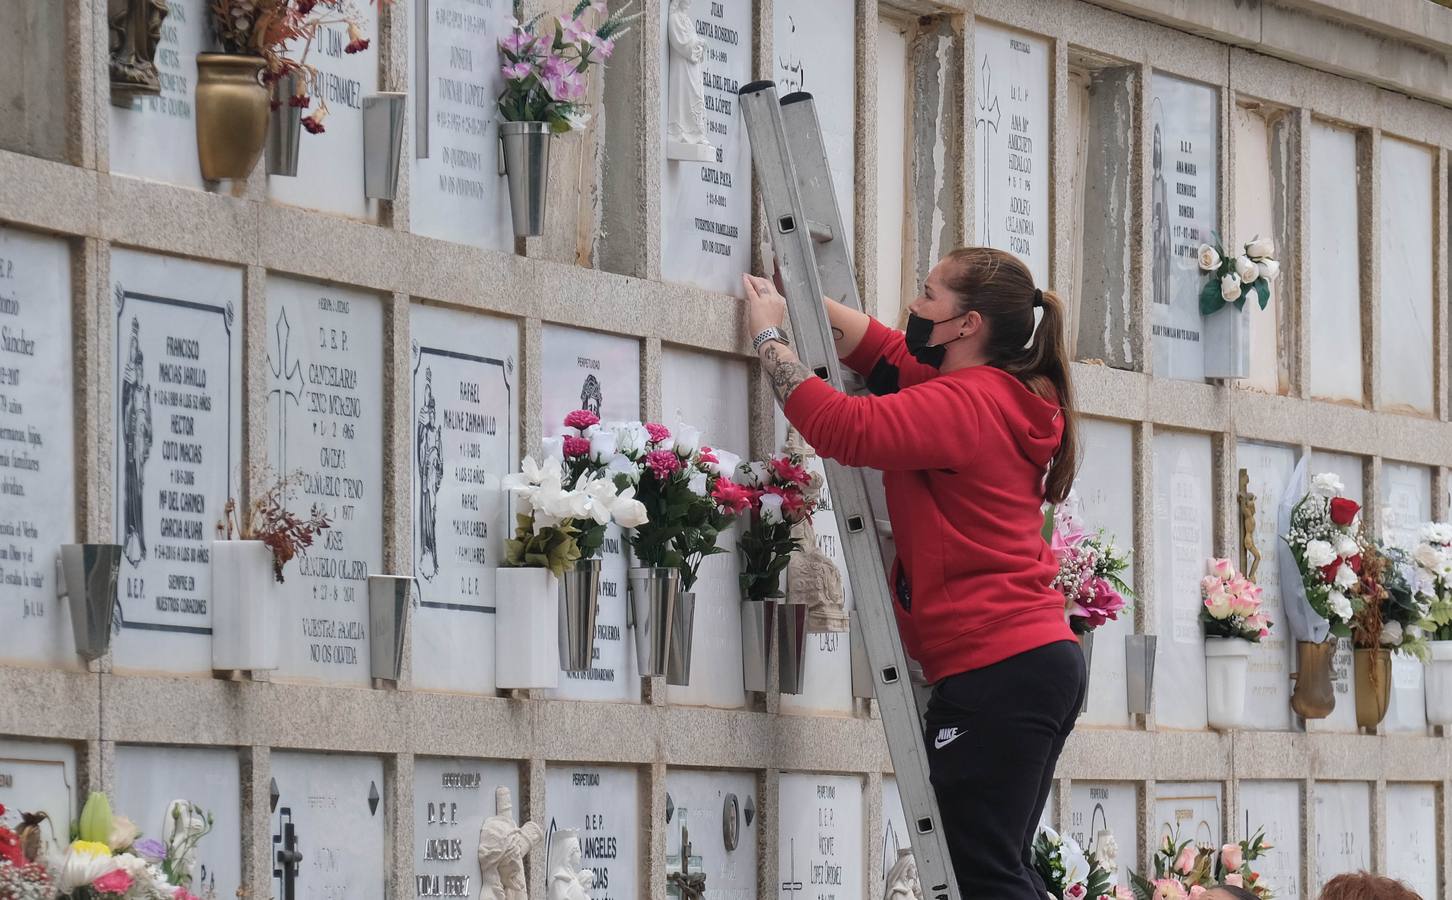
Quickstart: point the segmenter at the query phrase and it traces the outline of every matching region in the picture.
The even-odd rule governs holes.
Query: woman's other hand
[[[748,337],[750,338],[771,327],[784,327],[787,316],[786,299],[776,290],[771,280],[744,273],[743,280],[747,294],[747,309]]]

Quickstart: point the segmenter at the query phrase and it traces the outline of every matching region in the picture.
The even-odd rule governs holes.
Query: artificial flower
[[[1198,854],[1195,848],[1192,844],[1187,844],[1180,852],[1175,861],[1173,869],[1182,874],[1188,874],[1193,870]]]
[[[1246,244],[1246,255],[1254,259],[1260,259],[1273,256],[1275,252],[1273,241],[1256,235],[1252,237],[1251,241]]]
[[[788,482],[805,483],[810,480],[811,475],[803,466],[793,461],[791,457],[783,456],[772,457],[769,464],[779,480]]]
[[[153,862],[159,862],[164,858],[166,850],[165,845],[157,838],[144,837],[134,842],[131,848],[132,852],[141,857]]]
[[[677,472],[681,470],[682,466],[680,459],[672,450],[654,450],[645,455],[645,465],[658,480],[664,481]]]
[[[1268,282],[1275,280],[1278,275],[1280,263],[1277,260],[1271,259],[1258,260],[1259,276]]]
[[[741,461],[739,455],[717,448],[713,448],[712,453],[715,458],[715,462],[707,463],[707,470],[728,480],[736,481],[737,469]]]
[[[1307,563],[1312,567],[1319,568],[1332,564],[1339,558],[1331,544],[1323,540],[1316,539],[1307,542],[1305,546],[1305,555]]]
[[[784,522],[785,518],[782,511],[783,503],[783,498],[778,494],[765,493],[760,496],[760,506],[761,518],[764,524],[772,525]]]
[[[529,77],[533,74],[533,67],[527,62],[522,61],[502,66],[500,71],[503,78],[509,81],[521,81]]]
[[[1237,872],[1226,875],[1224,879],[1224,884],[1240,887],[1244,886],[1243,876]]]
[[[580,437],[565,434],[562,438],[562,451],[565,458],[570,459],[589,455],[591,450],[591,444],[590,440]]]
[[[97,878],[91,882],[90,887],[99,894],[106,894],[123,895],[132,887],[133,879],[125,870],[117,868]]]
[[[563,423],[566,427],[582,430],[600,424],[600,419],[598,415],[588,409],[578,409],[566,414]]]
[[[661,444],[673,437],[671,431],[665,426],[658,423],[645,423],[644,428],[649,437],[650,444]]]
[[[1313,478],[1311,487],[1313,493],[1325,497],[1335,497],[1345,492],[1345,486],[1337,474],[1328,472],[1318,474]]]
[[[95,880],[118,868],[106,843],[97,841],[75,840],[68,846],[58,867],[59,871],[52,871],[58,889],[64,894],[91,885]]]
[[[611,512],[616,523],[623,528],[637,528],[649,521],[646,508],[640,501],[635,499],[635,487],[626,487],[615,499],[612,505]]]
[[[1330,610],[1339,618],[1345,620],[1350,620],[1352,616],[1353,612],[1349,599],[1341,592],[1333,589],[1329,591],[1327,599]]]
[[[704,497],[709,496],[708,481],[708,473],[701,471],[696,471],[687,480],[687,489],[692,493],[700,497]]]
[[[1360,508],[1357,503],[1347,498],[1337,496],[1330,499],[1329,508],[1329,515],[1334,523],[1344,527],[1352,524]]]
[[[1396,647],[1401,645],[1404,636],[1402,623],[1394,620],[1384,622],[1380,636],[1380,644],[1385,647]]]
[[[695,455],[700,445],[701,434],[698,428],[681,424],[674,433],[675,444],[674,449],[678,456],[688,459]]]
[[[1157,880],[1154,884],[1154,892],[1151,900],[1188,900],[1188,894],[1185,888],[1178,880],[1171,878]]]
[[[604,464],[610,462],[617,454],[617,435],[616,431],[603,429],[594,433],[589,439],[589,455],[594,462]]]
[[[107,843],[115,853],[129,849],[132,844],[140,835],[140,829],[125,816],[113,816],[112,825],[108,838]]]
[[[1229,843],[1222,846],[1220,858],[1222,866],[1231,871],[1238,871],[1244,863],[1244,856],[1243,849],[1239,843]]]
[[[1248,256],[1243,255],[1236,258],[1235,262],[1236,274],[1240,281],[1244,284],[1251,284],[1255,282],[1259,276],[1259,266]]]
[[[1237,274],[1232,273],[1223,276],[1221,279],[1221,295],[1224,300],[1228,302],[1234,301],[1240,298],[1243,290],[1241,280]]]
[[[727,478],[719,477],[712,490],[712,496],[721,508],[733,515],[739,515],[752,508],[755,493],[752,489],[739,485]]]
[[[1336,568],[1336,573],[1332,583],[1338,588],[1344,591],[1348,590],[1355,586],[1359,580],[1359,576],[1353,571],[1349,565],[1342,564]]]
[[[1218,269],[1222,261],[1220,256],[1215,247],[1208,244],[1201,244],[1198,250],[1198,261],[1200,269],[1204,271],[1214,271]]]
[[[1348,534],[1344,534],[1337,537],[1335,545],[1335,551],[1338,557],[1342,559],[1349,560],[1358,556],[1360,551],[1360,545],[1355,538]]]

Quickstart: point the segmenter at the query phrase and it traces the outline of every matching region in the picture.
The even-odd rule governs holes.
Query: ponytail
[[[990,364],[1018,378],[1030,391],[1059,407],[1063,425],[1061,443],[1048,468],[1044,485],[1045,500],[1057,504],[1066,500],[1077,472],[1077,428],[1066,336],[1067,312],[1064,300],[1053,291],[1041,291],[1034,286],[1031,273],[1020,259],[1006,252],[984,247],[967,247],[953,251],[947,258],[957,263],[947,284],[959,299],[963,312],[976,309],[988,324],[987,350]],[[1035,328],[1034,308],[1041,307],[1042,314]]]

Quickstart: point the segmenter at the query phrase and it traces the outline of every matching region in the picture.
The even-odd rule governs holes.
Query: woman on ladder
[[[1026,266],[1010,253],[972,246],[952,252],[932,269],[910,310],[905,334],[831,300],[826,301],[837,352],[846,365],[864,375],[875,397],[848,397],[811,374],[780,331],[786,320],[786,303],[768,279],[745,275],[749,329],[770,383],[789,420],[820,455],[847,465],[882,469],[897,556],[889,576],[902,643],[933,685],[925,731],[931,776],[959,889],[965,900],[1043,900],[1047,890],[1030,863],[1032,840],[1052,783],[1055,765],[1074,723],[1087,685],[1083,658],[1065,617],[1063,596],[1051,585],[1059,567],[1042,535],[1044,502],[1062,502],[1073,484],[1076,466],[1075,422],[1062,300],[1036,287]]]

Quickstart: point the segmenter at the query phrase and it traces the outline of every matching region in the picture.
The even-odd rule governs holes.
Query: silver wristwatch
[[[761,347],[766,343],[770,341],[777,341],[789,347],[790,343],[783,331],[779,327],[773,326],[765,329],[758,333],[753,339],[752,344],[754,352],[759,352]]]

